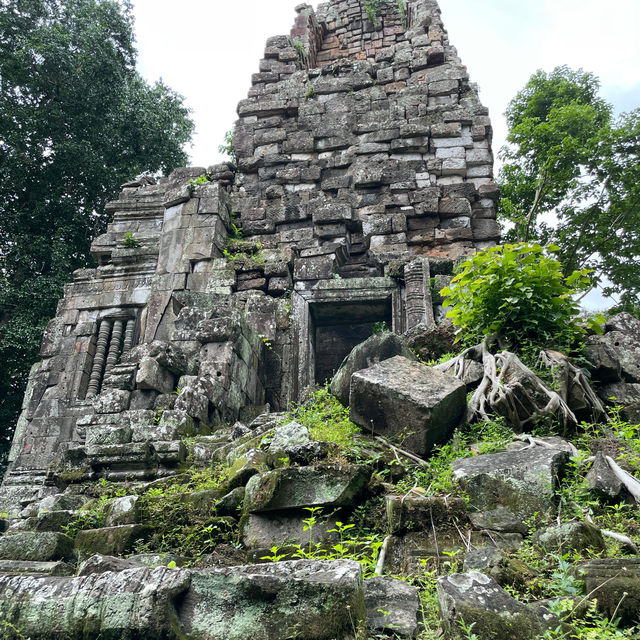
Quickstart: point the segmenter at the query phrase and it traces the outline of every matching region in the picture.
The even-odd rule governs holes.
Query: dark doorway
[[[341,302],[322,303],[310,305],[311,317],[313,324],[313,333],[315,364],[315,384],[323,384],[331,379],[344,359],[352,349],[373,334],[375,326],[391,328],[392,318],[391,299],[368,302],[360,302],[355,303]]]

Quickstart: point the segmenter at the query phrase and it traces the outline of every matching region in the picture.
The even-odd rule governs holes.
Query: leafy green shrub
[[[465,343],[480,342],[485,336],[495,336],[500,343],[512,348],[533,345],[553,346],[563,349],[571,349],[580,339],[583,333],[578,324],[578,303],[573,299],[574,294],[590,286],[587,270],[575,271],[568,277],[563,276],[560,263],[548,253],[558,250],[553,245],[545,249],[537,243],[519,243],[490,248],[476,254],[461,264],[449,287],[443,289],[442,294],[447,297],[444,305],[452,308],[447,312]]]

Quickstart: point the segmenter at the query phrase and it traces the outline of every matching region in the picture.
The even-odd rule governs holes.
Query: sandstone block
[[[179,637],[176,627],[176,601],[188,589],[191,578],[189,572],[141,568],[118,572],[97,573],[74,578],[11,576],[0,576],[0,619],[9,620],[27,637],[37,640],[50,639],[52,631],[68,640],[81,640],[87,638],[120,638],[133,637],[157,640]]]
[[[140,363],[136,376],[136,384],[139,389],[146,389],[155,390],[162,394],[169,393],[173,390],[174,384],[174,377],[169,371],[165,369],[153,358],[144,358]]]
[[[410,360],[416,360],[416,357],[397,334],[390,332],[385,332],[380,334],[372,336],[362,343],[354,348],[343,362],[333,378],[330,388],[332,394],[339,399],[344,406],[348,405],[352,373],[371,366],[376,363],[392,357],[401,355]]]
[[[126,525],[79,531],[75,540],[75,546],[81,555],[88,556],[96,554],[116,556],[122,555],[127,551],[131,549],[135,541],[143,537],[147,533],[147,528],[143,526],[135,524]]]
[[[553,499],[555,488],[569,458],[569,453],[559,448],[534,447],[514,451],[476,456],[472,458],[460,459],[453,462],[454,476],[469,495],[472,509],[482,512],[503,506],[524,521],[535,513],[550,513],[555,507]]]
[[[0,559],[7,560],[19,560],[41,562],[47,562],[73,558],[73,541],[67,536],[61,533],[49,532],[22,532],[20,533],[4,535],[0,537]]]
[[[473,632],[480,638],[498,637],[504,640],[537,640],[548,629],[554,630],[559,624],[558,619],[543,608],[523,605],[500,587],[495,580],[484,574],[472,571],[464,574],[454,574],[438,579],[438,601],[447,637],[453,640],[463,640],[467,637],[459,623],[463,621],[466,626],[473,625]]]
[[[350,419],[367,430],[372,429],[377,433],[392,439],[417,455],[426,456],[435,445],[445,442],[464,418],[466,410],[466,388],[462,382],[424,365],[401,356],[395,356],[366,369],[354,373],[351,379],[350,400]]]
[[[319,467],[291,467],[279,469],[252,477],[246,485],[245,508],[246,512],[259,512],[294,509],[317,506],[326,507],[340,507],[352,505],[364,489],[371,473],[363,466],[344,464]]]
[[[326,640],[346,638],[352,631],[352,620],[364,619],[366,615],[360,566],[354,561],[311,561],[303,560],[238,567],[220,568],[192,572],[191,584],[180,609],[180,618],[187,636],[211,640],[222,638],[226,640],[283,640],[299,635],[308,640]]]
[[[416,635],[418,628],[418,612],[420,604],[417,588],[403,581],[391,578],[381,577],[376,577],[365,581],[364,586],[365,601],[367,612],[367,624],[370,632],[387,632],[396,636],[411,638]]]
[[[591,593],[597,601],[598,610],[608,617],[620,617],[623,623],[635,622],[640,608],[640,559],[636,557],[628,558],[604,558],[582,561],[576,564],[573,571],[575,577],[585,582],[586,593]]]

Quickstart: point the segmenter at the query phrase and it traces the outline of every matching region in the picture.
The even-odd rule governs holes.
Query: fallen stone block
[[[68,510],[58,510],[56,511],[43,511],[38,515],[33,527],[31,527],[34,531],[43,532],[47,531],[58,532],[62,532],[65,526],[69,525],[77,517],[77,512]]]
[[[391,633],[395,636],[412,638],[416,635],[418,628],[417,616],[420,604],[417,588],[403,581],[391,578],[381,577],[376,577],[365,581],[364,586],[365,603],[367,612],[367,626],[370,631]]]
[[[136,524],[140,516],[139,500],[140,496],[124,496],[113,500],[108,506],[106,513],[105,526],[110,527],[128,524]]]
[[[306,444],[310,442],[309,430],[304,426],[295,421],[293,421],[277,427],[270,444],[268,450],[270,460],[277,461],[279,457],[286,455],[285,450],[289,447],[302,444]]]
[[[426,497],[409,497],[390,495],[385,498],[389,533],[398,533],[410,530],[429,530],[433,527],[439,528],[444,525],[453,527],[455,523],[462,527],[467,522],[466,505],[464,500],[456,498]]]
[[[535,572],[523,563],[509,556],[505,550],[495,546],[485,546],[468,551],[465,555],[463,568],[465,573],[472,571],[480,572],[492,578],[502,586],[510,585],[523,587],[536,576]]]
[[[62,533],[48,532],[21,532],[19,533],[0,536],[0,559],[7,560],[18,560],[44,562],[69,559],[73,557],[73,540]]]
[[[96,554],[118,556],[123,554],[132,548],[133,544],[139,539],[144,537],[148,530],[148,528],[141,525],[134,524],[124,525],[79,531],[75,540],[75,548],[85,557]]]
[[[466,388],[462,382],[422,364],[400,356],[395,356],[366,369],[354,373],[351,379],[350,404],[350,419],[366,430],[372,430],[408,450],[420,456],[426,456],[435,445],[446,442],[455,428],[463,421],[466,411]]]
[[[267,550],[273,546],[298,545],[306,548],[310,542],[310,529],[306,529],[303,520],[309,517],[309,512],[301,509],[281,512],[251,513],[243,520],[242,533],[243,544],[250,549],[261,549],[266,550],[262,555],[271,555]],[[335,529],[335,522],[341,518],[337,515],[333,515],[326,520],[323,518],[314,525],[311,543],[324,542],[335,538],[335,534],[328,533],[330,529]]]
[[[607,462],[605,454],[601,451],[596,452],[594,462],[587,476],[587,482],[590,490],[592,491],[599,497],[606,500],[612,500],[621,497],[631,497],[621,480],[615,474]]]
[[[635,623],[640,609],[640,558],[635,557],[627,558],[600,558],[579,562],[573,568],[572,573],[578,580],[584,580],[586,593],[597,600],[597,606],[599,611],[609,617],[620,617],[623,623]]]
[[[154,390],[162,394],[171,393],[174,387],[174,376],[160,365],[157,360],[149,357],[141,360],[136,376],[136,385],[138,389],[149,390]]]
[[[119,572],[124,570],[139,567],[140,563],[127,559],[107,555],[95,554],[80,564],[77,574],[79,576],[84,576],[108,572]]]
[[[493,510],[501,506],[509,510],[521,520],[525,520],[535,513],[550,513],[555,509],[554,498],[555,488],[569,458],[569,454],[566,450],[542,447],[532,447],[514,451],[476,456],[453,461],[454,478],[458,480],[469,496],[471,509],[482,512]]]
[[[140,565],[152,568],[161,567],[165,567],[174,562],[176,567],[181,567],[186,563],[186,559],[184,557],[171,553],[149,553],[145,554],[136,554],[132,555],[127,558],[130,562]]]
[[[11,575],[30,575],[69,576],[75,573],[73,565],[60,561],[39,562],[19,560],[0,560],[0,574]]]
[[[592,524],[585,522],[570,522],[536,531],[533,537],[534,542],[549,552],[563,554],[572,551],[584,551],[601,552],[606,550],[606,543],[600,530]]]
[[[405,344],[402,338],[393,332],[386,332],[372,336],[354,348],[342,363],[331,381],[330,391],[345,406],[349,404],[349,399],[351,380],[351,376],[357,371],[368,368],[377,363],[396,356],[403,356],[411,360],[417,360],[416,356]]]
[[[57,637],[67,640],[138,638],[153,640],[177,639],[181,638],[176,606],[178,598],[186,592],[191,582],[191,573],[184,571],[176,571],[164,568],[154,569],[141,568],[115,572],[108,572],[72,578],[13,576],[0,576],[0,620],[7,620],[26,637],[36,640]]]
[[[353,561],[313,561],[303,560],[256,565],[192,571],[191,585],[180,607],[180,618],[186,635],[204,640],[247,640],[283,640],[294,637],[302,637],[306,640],[321,640],[344,639],[353,636],[353,630],[366,615],[360,565]]]
[[[370,476],[370,471],[362,465],[337,464],[318,467],[290,467],[279,469],[252,477],[247,484],[245,498],[245,511],[250,512],[259,512],[295,509],[306,507],[338,507],[351,506],[365,488]]]
[[[454,574],[437,579],[437,586],[439,607],[447,638],[454,640],[466,640],[468,636],[461,625],[463,624],[468,628],[473,624],[472,631],[479,638],[500,638],[500,640],[538,640],[548,629],[555,630],[559,625],[558,619],[544,608],[525,605],[519,602],[500,587],[495,580],[484,574],[475,571],[463,574]]]

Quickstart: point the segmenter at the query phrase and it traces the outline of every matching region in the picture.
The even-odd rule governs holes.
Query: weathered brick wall
[[[384,4],[374,26],[358,0],[337,0],[321,5],[315,14],[308,5],[301,5],[292,36],[271,38],[248,98],[240,103],[235,144],[239,173],[236,206],[246,236],[269,248],[293,248],[298,254],[294,279],[305,280],[329,277],[337,272],[343,277],[381,274],[389,261],[419,255],[459,258],[496,241],[500,235],[494,212],[498,190],[492,179],[491,125],[488,115],[446,35],[437,4],[429,0],[408,1],[402,15],[395,2]]]

